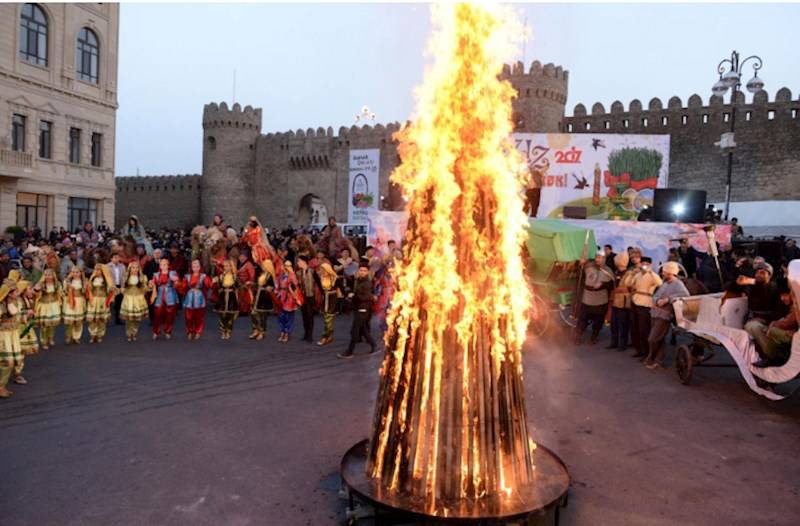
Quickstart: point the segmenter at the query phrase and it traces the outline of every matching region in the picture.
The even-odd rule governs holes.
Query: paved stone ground
[[[344,503],[338,499],[338,465],[345,450],[368,434],[381,356],[366,356],[366,345],[352,361],[338,360],[334,354],[343,347],[349,319],[337,320],[338,344],[322,349],[297,342],[278,344],[272,337],[260,343],[247,341],[247,319],[239,320],[232,342],[220,342],[212,330],[200,342],[170,341],[126,343],[118,326],[101,346],[58,347],[30,359],[26,375],[31,384],[17,387],[14,399],[0,403],[0,523],[4,525],[335,525],[344,523]],[[574,478],[570,502],[561,519],[565,525],[796,525],[800,516],[800,405],[799,397],[775,404],[750,392],[733,368],[699,370],[691,387],[680,386],[673,371],[651,372],[624,354],[588,346],[574,348],[558,336],[549,341],[529,342],[525,350],[526,392],[530,424],[536,440],[557,452],[567,463]]]

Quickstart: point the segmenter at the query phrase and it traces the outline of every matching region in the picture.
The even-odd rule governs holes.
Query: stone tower
[[[261,129],[262,110],[248,105],[244,109],[236,102],[230,110],[226,103],[212,103],[204,106],[203,119],[203,175],[201,201],[201,219],[205,224],[209,224],[214,214],[220,213],[228,223],[237,228],[244,225],[246,219],[253,211],[253,199],[252,192],[255,168],[255,145]]]
[[[513,115],[515,131],[520,132],[545,132],[549,133],[562,132],[562,126],[568,90],[568,72],[559,66],[549,63],[542,66],[539,61],[534,61],[527,73],[522,62],[518,62],[512,66],[504,65],[500,78],[508,80],[517,91],[518,96],[513,102]]]

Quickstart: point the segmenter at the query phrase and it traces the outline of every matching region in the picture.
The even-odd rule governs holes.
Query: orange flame
[[[398,286],[388,318],[387,353],[382,369],[370,455],[369,474],[381,478],[386,487],[424,496],[433,508],[438,500],[480,498],[486,495],[511,495],[516,484],[530,482],[533,470],[525,417],[520,349],[526,336],[531,297],[519,252],[528,227],[520,191],[526,173],[523,161],[510,141],[512,131],[511,102],[516,93],[509,83],[498,79],[504,59],[514,54],[510,40],[521,31],[508,12],[498,6],[457,4],[433,7],[437,28],[429,48],[435,60],[418,92],[418,106],[414,122],[397,133],[402,163],[391,176],[408,198],[409,222],[404,247],[404,259],[397,272]]]

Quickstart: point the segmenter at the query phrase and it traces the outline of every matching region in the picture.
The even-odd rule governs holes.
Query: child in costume
[[[302,303],[302,293],[300,293],[296,276],[291,261],[287,260],[283,263],[283,271],[278,279],[278,296],[281,306],[281,312],[278,319],[281,333],[278,339],[281,342],[288,342],[293,327],[295,312]]]
[[[178,293],[176,289],[179,279],[177,272],[169,269],[169,259],[163,258],[159,262],[159,271],[153,275],[151,285],[152,289],[151,302],[154,311],[152,328],[153,332],[153,339],[156,340],[160,334],[161,328],[163,326],[166,339],[170,339],[172,334],[174,323],[176,317],[179,300]]]
[[[39,349],[39,343],[35,329],[35,311],[36,295],[30,282],[22,280],[17,283],[18,291],[23,308],[23,315],[24,323],[21,329],[20,336],[21,348],[24,356],[38,353]]]
[[[105,265],[97,263],[89,279],[87,286],[87,291],[88,305],[86,315],[90,337],[90,343],[100,343],[105,336],[107,324],[111,314],[111,304],[114,300],[115,294],[115,289],[109,268]]]
[[[251,339],[262,340],[266,331],[267,325],[267,320],[269,313],[274,311],[275,307],[274,295],[275,279],[274,265],[270,259],[265,259],[261,265],[262,271],[257,278],[254,298],[250,315],[252,328]]]
[[[65,328],[65,343],[68,345],[72,343],[80,343],[86,311],[87,304],[86,299],[86,281],[82,272],[77,266],[73,266],[64,281],[63,286],[64,293],[62,311]]]
[[[22,305],[19,299],[16,284],[13,280],[7,278],[0,289],[0,398],[9,398],[13,393],[6,388],[13,371],[15,375],[15,382],[21,384],[26,383],[25,379],[15,371],[21,371],[24,359],[21,349],[19,334],[22,316]]]
[[[123,283],[123,298],[120,310],[120,318],[126,322],[126,330],[127,340],[130,342],[136,341],[141,321],[147,318],[149,314],[145,294],[149,290],[146,276],[142,272],[139,263],[134,260],[129,265]]]
[[[223,264],[221,275],[214,277],[214,282],[217,288],[217,300],[215,306],[215,310],[218,314],[221,337],[224,340],[230,339],[235,321],[239,313],[239,307],[237,295],[237,275],[233,260],[226,259]]]
[[[207,295],[212,286],[212,280],[202,272],[202,266],[199,259],[194,259],[191,263],[191,273],[186,275],[183,281],[180,285],[180,291],[184,296],[183,303],[188,339],[199,339],[204,329],[204,320],[207,301]]]
[[[62,313],[61,309],[63,293],[61,285],[56,276],[56,272],[51,268],[46,268],[43,272],[42,276],[34,288],[35,291],[38,295],[35,306],[35,320],[37,325],[40,329],[41,341],[41,347],[45,350],[55,345],[54,333],[56,328],[61,322]]]

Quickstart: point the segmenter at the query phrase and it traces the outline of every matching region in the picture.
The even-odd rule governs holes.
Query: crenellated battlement
[[[219,128],[223,127],[252,129],[260,131],[262,122],[262,109],[247,105],[243,109],[239,103],[235,103],[230,110],[226,102],[223,102],[218,105],[215,103],[206,104],[204,107],[202,123],[204,128]]]
[[[564,131],[578,133],[584,132],[643,133],[671,133],[679,136],[682,128],[705,127],[717,134],[721,127],[729,126],[732,108],[730,103],[717,96],[710,96],[706,105],[698,94],[693,94],[687,100],[685,106],[679,97],[673,96],[665,104],[658,98],[651,98],[646,108],[639,99],[632,100],[627,107],[620,101],[614,101],[607,112],[602,103],[595,103],[589,113],[583,104],[576,104],[571,115],[564,118]],[[768,93],[764,91],[755,94],[751,102],[747,103],[743,93],[739,92],[736,102],[737,127],[770,126],[774,124],[786,125],[787,121],[795,121],[800,128],[800,99],[793,100],[791,91],[785,87],[776,92],[774,99],[770,100]]]
[[[200,188],[202,180],[202,175],[198,174],[188,174],[184,175],[158,175],[136,176],[121,176],[115,177],[115,184],[118,191],[196,191]]]
[[[527,72],[525,70],[524,63],[518,60],[514,65],[504,64],[501,74],[501,78],[517,79],[522,77],[535,78],[541,77],[562,80],[567,82],[569,77],[568,71],[559,66],[549,63],[543,65],[537,60],[532,62]]]
[[[394,122],[386,125],[381,124],[356,126],[354,125],[350,127],[341,126],[335,134],[333,127],[322,128],[324,127],[292,130],[284,132],[270,132],[261,136],[261,140],[267,143],[283,143],[288,140],[299,139],[335,139],[342,140],[354,138],[373,139],[390,139],[393,134],[401,129],[402,125],[398,122]]]

